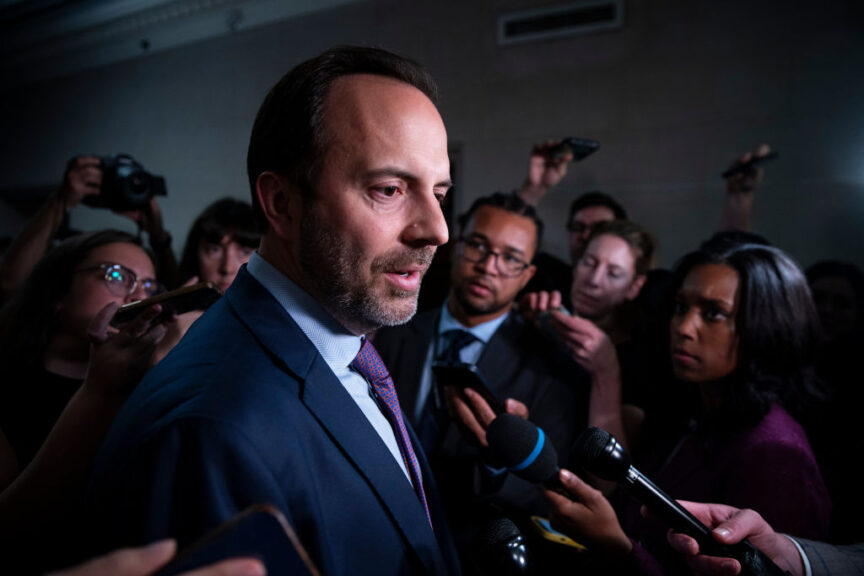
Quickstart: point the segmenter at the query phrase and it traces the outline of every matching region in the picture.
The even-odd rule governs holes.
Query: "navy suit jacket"
[[[273,297],[243,268],[226,295],[199,319],[173,351],[148,374],[121,410],[98,456],[88,492],[88,505],[102,549],[148,542],[161,537],[176,537],[182,547],[250,505],[267,502],[280,508],[323,574],[457,574],[458,564],[428,465],[413,432],[434,527],[434,532],[412,487],[376,432],[306,336]]]

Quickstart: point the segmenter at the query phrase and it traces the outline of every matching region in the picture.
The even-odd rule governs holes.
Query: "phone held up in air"
[[[737,163],[722,173],[721,177],[725,179],[741,173],[744,173],[755,170],[762,165],[777,158],[778,156],[777,152],[773,151],[763,156],[753,156],[748,162],[742,163]]]
[[[228,559],[255,557],[265,565],[267,575],[320,576],[320,572],[299,540],[295,532],[282,513],[274,505],[262,504],[247,508],[187,547],[181,549],[177,556],[152,576],[174,576]]]
[[[215,284],[208,282],[204,282],[183,287],[121,306],[117,311],[111,321],[111,325],[117,327],[127,323],[154,304],[160,304],[162,308],[161,316],[165,317],[174,314],[181,314],[195,310],[205,310],[222,296],[222,292]]]
[[[560,143],[549,150],[549,154],[553,159],[564,155],[569,152],[573,154],[572,162],[580,161],[595,152],[599,147],[599,142],[595,140],[572,137],[565,137]]]
[[[471,388],[480,394],[496,414],[501,414],[505,412],[503,401],[499,397],[490,387],[482,374],[475,365],[463,363],[456,363],[440,362],[432,364],[432,369],[437,385],[441,387],[448,386],[454,386],[458,388]]]

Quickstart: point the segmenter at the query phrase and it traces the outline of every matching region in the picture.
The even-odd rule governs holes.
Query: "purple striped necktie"
[[[401,453],[409,472],[416,493],[422,504],[430,525],[432,525],[422,481],[422,474],[404,422],[393,382],[385,365],[369,339],[364,338],[360,351],[350,365],[371,384],[376,395],[383,406],[385,415],[393,428]]]

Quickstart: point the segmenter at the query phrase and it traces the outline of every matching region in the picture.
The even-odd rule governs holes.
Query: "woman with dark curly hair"
[[[814,366],[819,334],[817,316],[803,272],[779,249],[764,245],[744,244],[715,251],[701,250],[687,255],[675,266],[672,279],[674,297],[669,316],[669,355],[676,386],[647,412],[640,452],[633,455],[638,468],[675,499],[716,502],[757,510],[780,531],[822,540],[828,536],[831,501],[801,420],[821,388]],[[684,568],[679,558],[669,553],[664,530],[641,517],[638,504],[618,493],[611,497],[619,506],[620,525],[613,508],[597,491],[570,478],[561,480],[575,492],[581,504],[547,493],[556,508],[553,523],[588,544],[650,572],[647,550],[667,574]],[[692,419],[688,431],[666,444],[669,420],[677,413]],[[676,402],[677,390],[697,392],[697,403],[691,408]]]

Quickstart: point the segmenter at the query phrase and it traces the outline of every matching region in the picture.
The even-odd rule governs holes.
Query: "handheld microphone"
[[[734,558],[740,562],[743,574],[777,576],[790,574],[782,570],[765,555],[746,540],[730,546],[724,546],[713,539],[709,528],[637,470],[631,466],[629,457],[619,442],[610,433],[595,427],[589,427],[575,440],[572,457],[587,471],[602,479],[615,482],[621,485],[637,500],[674,530],[688,535],[696,539],[702,552],[709,555]]]
[[[514,522],[508,518],[499,518],[489,522],[474,538],[475,556],[475,566],[480,574],[492,576],[529,576],[534,574],[533,564],[524,538],[521,532]]]
[[[491,422],[486,431],[486,436],[490,452],[495,462],[502,468],[533,484],[540,484],[569,498],[573,498],[562,485],[558,475],[559,470],[557,451],[541,429],[529,421],[514,415],[505,413],[498,416]]]

